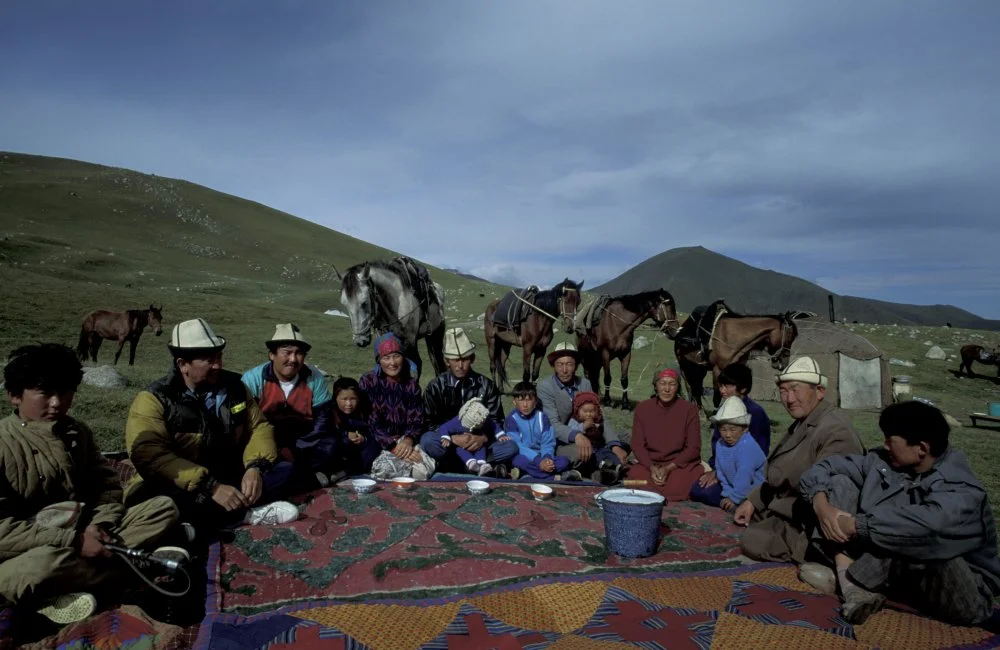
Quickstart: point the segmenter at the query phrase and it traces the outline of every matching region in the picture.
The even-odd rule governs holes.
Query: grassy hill
[[[760,269],[701,247],[688,247],[668,250],[644,261],[615,278],[592,290],[599,293],[620,294],[634,293],[664,287],[672,292],[680,307],[689,311],[696,305],[707,304],[718,298],[724,298],[733,309],[749,313],[774,313],[795,309],[811,311],[823,315],[828,314],[828,296],[831,292],[815,284],[791,275]],[[1000,321],[987,320],[960,308],[948,305],[909,305],[833,294],[836,318],[865,323],[939,326],[948,323],[960,327],[983,329],[1000,329]]]
[[[351,343],[348,319],[325,315],[326,310],[339,308],[340,287],[332,272],[366,259],[389,258],[396,253],[255,203],[182,181],[68,160],[0,152],[0,357],[19,345],[37,341],[59,341],[74,346],[83,316],[96,308],[124,309],[163,304],[165,332],[181,320],[203,315],[228,342],[224,364],[240,372],[266,359],[264,343],[279,322],[297,322],[314,347],[308,359],[330,374],[358,376],[372,366],[371,348],[359,349]],[[924,360],[925,340],[937,343],[952,355],[964,341],[1000,345],[1000,334],[934,327],[865,326],[852,326],[891,356],[917,363],[899,374],[910,374],[915,395],[929,399],[968,425],[967,413],[998,399],[998,386],[992,379],[957,379],[949,370],[957,367],[957,360],[939,362]],[[126,412],[136,392],[167,371],[170,361],[164,339],[145,333],[139,344],[135,366],[118,365],[129,385],[115,392],[82,385],[72,412],[93,427],[104,450],[120,449]],[[508,288],[430,268],[432,276],[445,287],[448,323],[466,327],[480,350],[476,368],[488,373],[488,359],[479,320],[487,303]],[[651,378],[657,367],[675,363],[670,340],[643,329],[644,346],[634,352],[630,373],[633,400],[648,397]],[[961,427],[954,433],[955,444],[966,451],[993,494],[1000,497],[1000,472],[994,431]],[[876,413],[850,412],[867,445],[881,444]],[[791,421],[778,403],[763,404],[775,423],[775,443]],[[632,414],[615,409],[607,414],[615,426],[629,428]],[[507,371],[511,379],[521,376],[521,357],[516,348]],[[111,342],[106,342],[99,358],[101,364],[112,362]],[[677,295],[682,308],[706,298]],[[620,395],[616,363],[612,395]],[[0,407],[0,417],[11,411],[5,400]],[[560,331],[555,341],[573,340]],[[683,287],[666,277],[664,286]]]

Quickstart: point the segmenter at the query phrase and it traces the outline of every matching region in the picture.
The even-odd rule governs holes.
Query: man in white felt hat
[[[817,462],[829,456],[863,453],[863,446],[857,433],[843,411],[825,400],[827,379],[814,359],[805,355],[792,361],[776,378],[782,403],[794,420],[786,434],[769,455],[764,483],[753,489],[746,500],[736,508],[734,522],[746,526],[741,542],[744,554],[754,559],[767,561],[804,563],[810,536],[816,525],[816,518],[809,504],[801,499],[799,484],[801,476]]]
[[[130,408],[125,429],[126,448],[137,471],[124,490],[126,506],[160,494],[172,497],[180,508],[183,521],[193,524],[198,532],[238,523],[276,523],[298,517],[294,505],[283,502],[262,506],[272,500],[292,475],[292,463],[278,461],[273,429],[237,373],[223,370],[222,356],[227,340],[217,335],[204,319],[196,318],[175,325],[168,347],[174,359],[171,372],[138,393]]]
[[[424,391],[424,404],[425,418],[431,429],[422,435],[420,443],[422,449],[437,462],[439,471],[466,471],[465,463],[455,451],[460,448],[475,455],[483,446],[488,449],[486,459],[494,472],[501,476],[506,476],[511,461],[518,452],[517,444],[512,441],[499,442],[493,437],[469,430],[451,435],[449,446],[441,445],[442,438],[438,433],[440,427],[459,415],[459,411],[469,400],[477,398],[488,411],[490,419],[502,430],[504,419],[504,413],[500,393],[493,381],[477,372],[472,367],[476,357],[476,347],[462,327],[456,327],[445,330],[443,354],[448,370],[431,380]]]
[[[575,345],[568,342],[560,342],[547,356],[548,361],[553,368],[553,374],[540,382],[537,387],[537,393],[541,408],[552,424],[557,440],[557,455],[567,457],[575,467],[588,463],[594,454],[593,445],[583,432],[570,427],[569,423],[573,413],[573,399],[578,392],[594,391],[589,380],[576,374],[581,356]],[[576,468],[562,474],[564,479],[578,480],[583,477]]]
[[[275,429],[275,438],[279,456],[294,463],[299,481],[310,487],[327,487],[333,478],[343,477],[339,470],[337,437],[330,431],[329,422],[332,399],[325,377],[316,367],[306,363],[306,357],[311,348],[298,326],[292,323],[277,324],[274,334],[265,343],[269,360],[243,373],[242,380],[258,402],[263,414]]]

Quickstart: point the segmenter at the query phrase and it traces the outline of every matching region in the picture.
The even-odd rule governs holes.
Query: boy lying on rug
[[[64,624],[85,619],[95,611],[96,599],[91,592],[99,587],[122,589],[122,579],[132,572],[103,545],[108,543],[149,549],[177,525],[179,514],[175,503],[166,496],[155,497],[125,510],[118,475],[102,456],[88,427],[67,415],[83,375],[80,363],[72,349],[56,343],[25,346],[13,351],[4,370],[5,388],[16,411],[0,422],[0,596],[10,604],[33,608],[56,623]],[[154,552],[185,555],[181,548],[165,547]]]
[[[800,579],[829,594],[839,586],[844,602],[841,612],[847,621],[858,625],[883,606],[888,590],[893,598],[910,604],[926,615],[957,625],[977,625],[992,615],[992,601],[1000,592],[1000,562],[998,558],[995,523],[986,491],[969,466],[964,453],[949,447],[949,427],[940,410],[916,401],[893,404],[883,411],[878,424],[885,437],[884,448],[864,455],[834,456],[824,459],[803,474],[799,487],[804,498],[812,502],[819,524],[812,544],[836,568],[836,573],[826,565],[807,563],[800,566]]]

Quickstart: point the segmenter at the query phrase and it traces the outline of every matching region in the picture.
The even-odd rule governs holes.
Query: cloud
[[[867,2],[805,3],[787,0],[726,7],[650,0],[616,5],[588,0],[498,5],[455,1],[426,6],[337,3],[332,5],[208,7],[190,1],[150,7],[86,7],[53,14],[26,4],[10,12],[11,37],[0,41],[0,55],[23,63],[0,70],[0,140],[5,148],[73,157],[180,177],[258,201],[431,262],[511,284],[550,284],[568,276],[594,285],[665,249],[694,244],[800,277],[823,278],[829,288],[910,303],[956,302],[976,313],[1000,318],[1000,290],[988,288],[1000,273],[991,242],[1000,239],[994,172],[1000,165],[1000,129],[994,115],[1000,96],[993,67],[1000,54],[993,27],[1000,16],[996,3]]]

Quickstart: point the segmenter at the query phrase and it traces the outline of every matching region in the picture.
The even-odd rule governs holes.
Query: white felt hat
[[[722,403],[717,413],[710,418],[713,422],[717,423],[736,424],[746,426],[750,424],[751,418],[741,398],[736,396],[732,396],[725,399]]]
[[[184,321],[174,326],[168,347],[175,350],[208,349],[221,349],[225,347],[226,341],[223,337],[217,336],[205,320],[200,318]]]
[[[460,359],[472,356],[475,352],[476,346],[468,337],[463,328],[455,327],[446,330],[444,336],[443,358],[448,359]]]
[[[777,383],[796,381],[819,386],[826,387],[827,383],[827,377],[823,375],[817,362],[809,356],[802,356],[791,362],[776,378]]]

